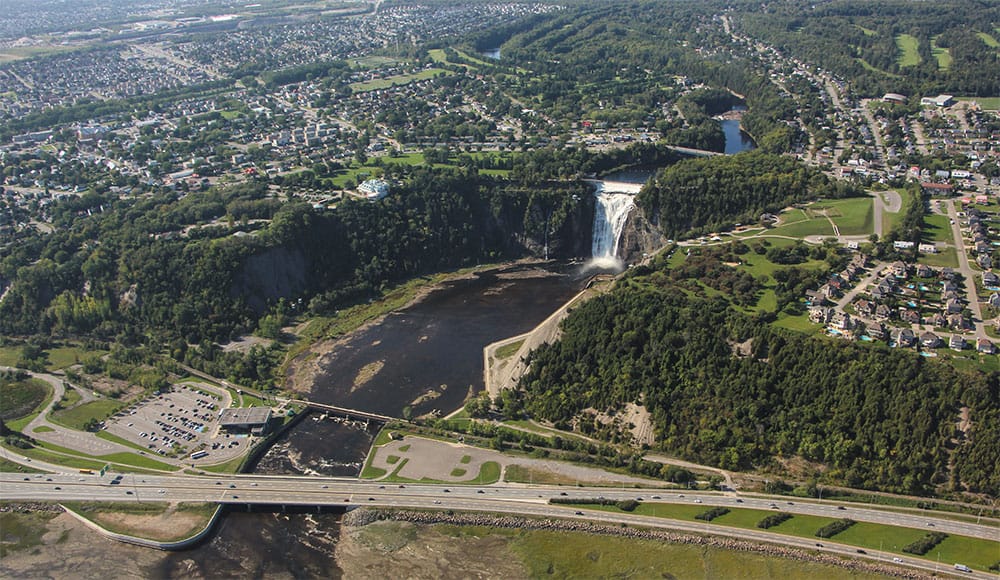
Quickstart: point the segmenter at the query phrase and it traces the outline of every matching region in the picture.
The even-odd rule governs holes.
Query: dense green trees
[[[997,428],[996,377],[964,374],[908,352],[786,335],[762,321],[735,312],[724,297],[704,298],[678,288],[663,269],[629,278],[614,292],[581,305],[563,324],[562,340],[534,351],[529,372],[522,380],[524,408],[534,416],[565,424],[584,409],[615,410],[628,402],[641,401],[652,414],[660,448],[683,457],[735,470],[770,464],[775,457],[799,456],[808,461],[827,465],[829,480],[852,486],[926,495],[943,483],[985,492],[995,481],[996,449],[989,449]],[[953,456],[951,445],[958,408],[969,405],[977,430],[972,443]],[[749,341],[749,356],[732,345]]]
[[[656,216],[660,229],[671,238],[717,230],[738,221],[756,221],[763,212],[774,212],[793,203],[818,198],[836,198],[860,195],[860,189],[842,182],[833,182],[816,169],[809,168],[792,158],[755,151],[738,155],[686,160],[661,171],[639,194],[638,200],[649,216]]]

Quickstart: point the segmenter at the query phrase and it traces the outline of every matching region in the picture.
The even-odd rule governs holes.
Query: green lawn
[[[100,350],[90,351],[74,346],[67,346],[54,348],[47,350],[48,358],[48,363],[45,367],[50,370],[58,370],[63,369],[78,363],[85,356],[90,356],[97,355],[102,356],[109,352]]]
[[[831,223],[824,217],[806,219],[801,221],[787,222],[783,225],[769,230],[769,234],[786,236],[796,238],[802,238],[815,235],[824,236],[833,236],[834,232]]]
[[[878,34],[875,30],[863,27],[864,26],[856,25],[865,35],[866,36],[874,36]]]
[[[805,333],[809,335],[815,334],[822,329],[822,325],[817,324],[810,321],[807,314],[792,316],[782,313],[773,324],[774,327]]]
[[[902,555],[902,547],[924,536],[929,530],[885,525],[866,522],[859,522],[829,540],[815,537],[816,530],[838,519],[826,517],[798,514],[766,531],[805,538],[814,539],[818,542],[831,541],[874,550],[878,549]],[[923,558],[936,561],[940,550],[941,562],[960,562],[984,571],[1000,558],[1000,543],[962,536],[951,536]],[[707,510],[704,505],[687,504],[642,503],[633,513],[641,515],[696,522],[695,516]],[[756,523],[776,511],[739,508],[730,508],[730,512],[705,525],[720,525],[745,529],[757,529]],[[579,509],[589,509],[622,513],[616,506],[579,505]]]
[[[923,239],[924,243],[942,242],[949,243],[953,242],[952,228],[949,222],[949,216],[941,214],[928,214],[924,216]]]
[[[503,360],[513,356],[521,347],[524,343],[524,340],[522,339],[497,348],[494,353],[496,359]]]
[[[409,83],[433,78],[439,75],[451,75],[451,72],[443,69],[432,68],[413,73],[405,74],[379,79],[351,84],[351,89],[356,93],[377,90],[409,84]]]
[[[692,545],[678,545],[656,540],[641,540],[573,532],[538,531],[526,532],[503,531],[504,534],[519,534],[511,541],[511,549],[527,566],[527,577],[538,578],[678,578],[702,579],[725,578],[841,578],[854,580],[880,577],[854,572],[840,567]]]
[[[983,32],[978,32],[977,35],[988,47],[995,48],[1000,48],[1000,42],[990,34]]]
[[[945,248],[935,254],[923,254],[919,257],[918,262],[931,266],[940,267],[950,267],[957,268],[959,265],[956,248]]]
[[[901,207],[899,212],[893,213],[886,211],[882,211],[882,222],[883,232],[887,233],[898,226],[902,221],[909,208],[916,198],[905,190],[896,192],[901,196],[902,202]]]
[[[906,67],[919,65],[921,61],[919,50],[919,42],[917,38],[908,34],[901,34],[896,36],[895,40],[897,47],[900,51],[897,61],[900,67]]]
[[[874,207],[872,198],[864,197],[825,202],[821,205],[831,207],[830,215],[839,228],[841,235],[867,235],[873,233],[873,225]],[[839,211],[840,216],[834,216]]]
[[[116,453],[99,456],[99,459],[109,462],[114,463],[148,469],[167,471],[176,471],[177,467],[159,461],[148,457],[129,452]]]
[[[14,367],[21,357],[21,347],[15,346],[6,346],[4,347],[0,347],[0,366]]]
[[[950,67],[953,59],[948,48],[938,47],[936,43],[936,37],[931,40],[931,51],[938,63],[938,68],[941,70],[948,70]]]
[[[985,110],[997,111],[1000,110],[1000,97],[958,97],[957,100],[962,101],[975,101]]]
[[[97,400],[69,409],[51,412],[50,418],[55,422],[72,429],[81,430],[85,430],[87,423],[92,419],[99,421],[104,420],[111,415],[122,406],[122,402],[115,400]]]

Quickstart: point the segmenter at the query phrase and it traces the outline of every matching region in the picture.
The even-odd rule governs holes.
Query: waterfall
[[[630,212],[634,206],[634,196],[628,193],[605,192],[603,187],[599,187],[595,194],[596,200],[592,239],[592,258],[597,259],[606,259],[617,260],[618,248],[623,228]]]

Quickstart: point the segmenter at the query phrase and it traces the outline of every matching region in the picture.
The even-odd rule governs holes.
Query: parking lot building
[[[229,408],[222,410],[219,421],[221,429],[231,433],[249,433],[255,435],[260,435],[264,433],[271,418],[272,410],[268,407],[250,407],[248,408]]]

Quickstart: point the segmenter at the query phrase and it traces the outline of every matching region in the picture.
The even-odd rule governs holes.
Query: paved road
[[[959,219],[954,204],[954,200],[949,199],[942,202],[946,206],[948,215],[951,220],[953,240],[958,254],[959,270],[965,279],[965,288],[968,296],[969,306],[973,313],[973,321],[977,338],[988,339],[984,325],[981,307],[976,286],[976,275],[969,263],[968,255],[965,249],[960,227]]]
[[[29,372],[32,377],[47,382],[52,388],[54,393],[51,402],[23,429],[24,433],[38,440],[68,448],[78,450],[88,455],[99,456],[122,452],[134,453],[138,450],[96,437],[96,434],[70,429],[51,422],[46,418],[56,403],[62,399],[65,392],[64,379],[50,374]],[[41,431],[35,431],[40,427],[48,428]]]
[[[917,515],[841,506],[830,502],[789,502],[756,497],[734,498],[703,492],[680,493],[650,490],[511,485],[472,487],[417,484],[397,485],[358,481],[354,479],[256,475],[205,477],[127,475],[116,485],[110,485],[111,476],[52,474],[29,475],[0,473],[0,498],[11,501],[41,500],[54,501],[179,501],[214,502],[243,505],[258,503],[276,505],[365,505],[408,508],[450,509],[520,514],[533,516],[590,520],[612,524],[621,523],[719,535],[754,541],[769,542],[878,560],[901,556],[886,552],[857,553],[856,548],[825,540],[821,542],[759,531],[627,514],[584,510],[575,506],[550,505],[548,499],[557,497],[578,498],[642,499],[649,502],[739,507],[838,517],[925,529],[929,527],[947,533],[997,540],[997,526],[979,525]],[[934,569],[935,563],[915,558],[904,558],[905,564],[930,571]]]

